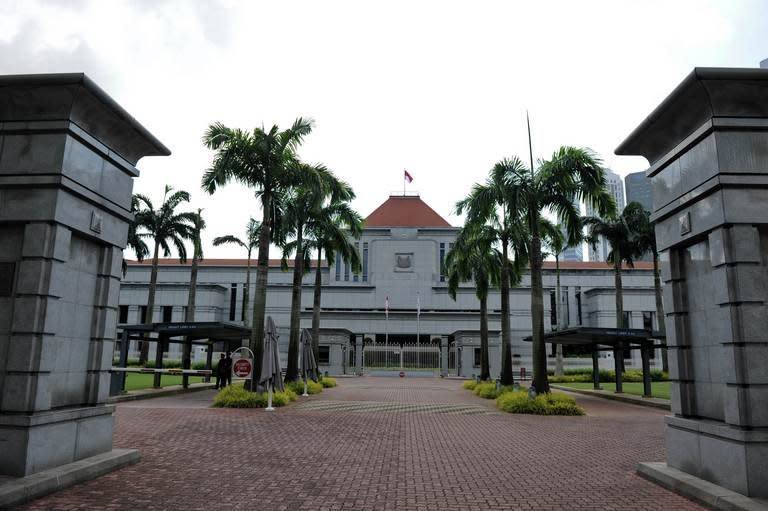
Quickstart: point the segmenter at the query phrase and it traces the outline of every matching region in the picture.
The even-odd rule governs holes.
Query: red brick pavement
[[[340,378],[340,387],[271,413],[260,410],[225,410],[205,408],[212,392],[119,405],[116,415],[116,446],[140,448],[142,462],[34,502],[25,509],[105,509],[411,510],[415,511],[480,509],[497,510],[683,510],[703,508],[638,477],[633,470],[638,461],[663,460],[663,412],[589,397],[577,397],[589,412],[587,417],[538,417],[498,413],[489,402],[460,389],[460,382],[436,379]]]

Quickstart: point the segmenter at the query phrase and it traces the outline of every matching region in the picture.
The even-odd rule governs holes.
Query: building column
[[[355,334],[355,365],[357,373],[360,374],[363,372],[363,360],[364,338],[364,334]]]
[[[440,339],[441,361],[441,369],[440,374],[443,378],[448,376],[448,336],[441,336]]]

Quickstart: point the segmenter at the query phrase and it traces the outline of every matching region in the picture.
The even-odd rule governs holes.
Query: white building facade
[[[417,196],[393,196],[368,216],[362,236],[357,242],[362,261],[362,271],[356,275],[340,258],[329,267],[321,265],[322,297],[320,366],[332,374],[353,373],[359,371],[360,350],[386,344],[394,349],[415,344],[424,347],[447,345],[450,354],[448,366],[451,374],[470,376],[479,373],[479,302],[471,283],[462,284],[455,301],[450,298],[443,263],[459,229],[449,224]],[[564,325],[615,327],[613,269],[603,262],[560,262]],[[246,279],[246,261],[235,259],[210,259],[200,262],[195,321],[241,321],[243,316],[243,292]],[[175,260],[160,260],[154,316],[157,322],[183,321],[188,294],[190,267]],[[629,327],[657,329],[651,265],[641,263],[624,273],[624,310],[629,314]],[[510,291],[513,365],[531,370],[531,347],[523,338],[531,334],[530,299],[530,276],[526,274],[520,285]],[[151,266],[147,262],[130,263],[120,291],[119,324],[141,323],[145,314]],[[291,298],[292,271],[282,271],[278,260],[272,260],[268,279],[267,310],[279,328],[281,353],[286,357]],[[497,376],[500,366],[500,292],[494,288],[488,297],[491,373]],[[558,323],[554,313],[555,279],[554,262],[546,261],[544,268],[545,324],[548,331]],[[301,328],[311,328],[315,267],[303,280]],[[591,358],[567,359],[566,366],[591,366]],[[168,359],[180,359],[180,347],[172,344],[167,355]],[[255,295],[255,263],[252,269],[250,296]],[[133,343],[130,356],[138,356],[138,347]]]

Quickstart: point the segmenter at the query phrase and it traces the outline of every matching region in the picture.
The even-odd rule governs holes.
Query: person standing
[[[233,360],[231,357],[231,352],[227,352],[226,357],[224,360],[224,365],[225,369],[223,375],[222,374],[223,380],[223,386],[231,385],[232,372]]]
[[[223,388],[226,386],[225,367],[226,363],[225,362],[225,354],[221,352],[220,359],[217,364],[216,375],[216,389]]]

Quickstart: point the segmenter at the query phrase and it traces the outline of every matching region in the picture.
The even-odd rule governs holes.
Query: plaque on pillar
[[[0,76],[0,193],[6,200],[0,201],[0,309],[13,312],[0,315],[0,352],[8,355],[0,361],[0,445],[10,447],[0,450],[0,475],[21,477],[112,451],[113,407],[106,404],[110,383],[109,375],[116,332],[117,300],[123,249],[126,244],[133,180],[138,174],[135,164],[144,156],[171,154],[163,145],[84,74],[57,74],[51,75]]]
[[[653,186],[655,232],[661,256],[672,393],[672,416],[667,418],[667,466],[749,497],[768,498],[768,364],[768,335],[764,326],[768,324],[768,156],[768,69],[696,68],[617,149],[617,155],[643,155],[650,163],[647,175]]]

